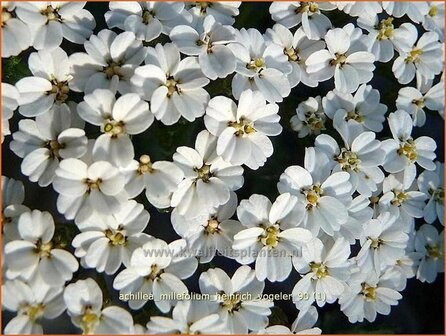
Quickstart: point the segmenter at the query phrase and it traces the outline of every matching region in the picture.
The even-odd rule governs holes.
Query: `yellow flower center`
[[[108,229],[105,231],[105,235],[109,240],[109,244],[115,246],[119,246],[126,245],[127,241],[127,239],[125,235],[120,231],[119,230],[115,231],[111,230],[112,229]]]
[[[385,40],[391,38],[393,35],[394,27],[392,23],[393,21],[393,17],[389,17],[386,19],[381,21],[377,28],[379,30],[377,38],[377,40]]]
[[[281,239],[277,236],[279,235],[281,231],[278,224],[267,227],[264,232],[260,237],[260,240],[263,245],[268,247],[273,248],[277,246],[280,240]]]
[[[265,65],[263,58],[256,58],[254,59],[253,59],[245,66],[249,69],[254,70],[257,72],[259,72],[263,70],[263,66]]]
[[[36,243],[35,253],[38,254],[38,255],[40,259],[44,258],[48,258],[51,254],[51,251],[53,247],[53,243],[51,241],[47,243],[44,243],[39,239]]]
[[[68,81],[66,81],[58,82],[54,77],[51,81],[52,86],[51,90],[46,93],[49,94],[56,94],[55,100],[60,103],[61,103],[65,102],[68,98],[68,94],[70,90],[68,85]]]
[[[210,171],[210,165],[208,165],[204,164],[201,168],[194,168],[194,171],[197,172],[197,180],[200,179],[204,182],[207,183],[213,175]]]
[[[416,99],[412,100],[412,104],[416,105],[417,107],[418,108],[420,109],[424,108],[425,104],[424,105],[424,100],[422,97],[421,99],[415,100]]]
[[[329,63],[331,64],[329,65],[335,66],[339,65],[341,68],[346,62],[347,56],[344,54],[340,54],[336,53],[335,55],[335,59],[332,59]]]
[[[425,247],[427,251],[429,258],[431,258],[435,260],[441,257],[442,255],[440,244],[439,243],[435,245],[428,245],[428,243]]]
[[[181,90],[178,86],[179,82],[175,80],[172,76],[169,76],[167,80],[165,85],[168,89],[167,97],[171,97],[175,92],[180,95],[181,94]]]
[[[213,5],[209,2],[196,2],[196,6],[200,8],[200,14],[204,15],[205,13],[206,15],[207,9],[207,8],[212,6]]]
[[[311,130],[315,132],[319,132],[321,130],[325,130],[325,118],[323,113],[319,113],[311,111],[306,111],[305,113],[305,117],[306,119],[304,123]]]
[[[315,275],[318,279],[325,277],[328,275],[328,271],[327,267],[323,264],[322,263],[310,262],[309,267],[310,265],[311,270]]]
[[[64,144],[60,144],[57,140],[49,140],[45,145],[46,148],[49,149],[51,158],[56,158],[60,159],[59,150],[65,148],[65,146]]]
[[[227,296],[223,302],[222,301],[221,306],[225,308],[231,315],[234,311],[238,311],[241,307],[241,305],[240,294],[239,296],[236,292],[235,294],[229,295],[227,295]]]
[[[42,304],[38,304],[36,305],[27,305],[24,309],[24,314],[28,316],[30,320],[34,322],[36,320],[43,316],[45,306]]]
[[[123,74],[121,70],[121,63],[119,62],[109,61],[107,66],[103,68],[102,72],[104,72],[109,80],[113,78],[113,76],[117,75],[120,79],[123,78]]]
[[[408,200],[408,195],[406,192],[402,191],[394,190],[394,197],[391,201],[390,203],[395,206],[400,206],[405,202]]]
[[[403,155],[407,157],[407,158],[410,162],[414,162],[417,158],[417,155],[416,146],[412,138],[411,138],[406,141],[407,142],[401,142],[400,147],[397,152],[399,155]]]
[[[139,175],[143,175],[147,173],[152,173],[155,171],[152,167],[152,163],[149,155],[145,155],[145,154],[141,156],[139,161],[140,161],[137,171],[137,172]]]
[[[104,130],[103,128],[104,133],[111,135],[114,138],[118,137],[121,134],[125,133],[125,124],[121,121],[109,120],[104,126]]]
[[[297,52],[297,50],[292,47],[290,48],[284,48],[284,54],[287,55],[289,61],[292,62],[299,62],[300,60],[300,58]]]
[[[295,13],[297,14],[307,12],[312,13],[310,14],[318,12],[319,8],[318,9],[318,4],[315,2],[300,2],[300,3],[299,7],[296,8]]]
[[[236,132],[233,134],[236,136],[242,136],[246,134],[247,135],[254,133],[256,131],[253,126],[253,123],[243,117],[241,117],[238,122],[234,121],[228,122],[228,126],[236,129]]]
[[[377,298],[376,287],[368,285],[367,283],[362,283],[362,295],[365,297],[366,301],[376,301]]]
[[[341,151],[340,155],[336,158],[336,161],[340,164],[343,171],[354,170],[352,171],[358,172],[360,171],[360,167],[361,161],[358,157],[356,153],[350,151],[344,148]]]
[[[430,8],[430,9],[428,13],[429,16],[433,17],[437,15],[438,11],[438,10],[437,6],[433,5]]]
[[[205,233],[206,235],[218,233],[220,232],[219,223],[217,219],[215,218],[210,218],[212,219],[208,220],[207,224],[205,227]]]
[[[80,327],[85,335],[90,334],[92,334],[96,328],[98,324],[100,319],[98,315],[93,312],[92,312],[91,308],[87,308],[81,319]]]
[[[92,180],[87,178],[87,179],[84,180],[84,182],[87,186],[87,194],[91,193],[91,191],[96,189],[100,189],[100,184],[102,183],[102,179]]]
[[[357,121],[358,123],[362,123],[364,120],[364,116],[358,114],[356,110],[351,111],[347,112],[347,115],[345,119],[346,121],[353,120]]]
[[[13,17],[11,13],[6,8],[2,8],[2,14],[1,18],[2,22],[2,27],[6,25],[9,20]]]
[[[146,9],[144,9],[142,15],[142,22],[146,25],[148,25],[153,17],[154,17],[154,12]]]
[[[367,238],[370,240],[371,240],[371,248],[376,249],[377,249],[381,246],[382,242],[382,240],[378,238],[379,239],[374,239],[370,237]]]
[[[404,61],[407,63],[416,62],[420,59],[420,55],[424,52],[422,50],[416,47],[414,47],[409,53],[406,57]]]
[[[46,16],[47,18],[47,22],[55,20],[61,21],[61,17],[59,13],[58,12],[58,8],[54,8],[50,5],[45,9],[41,11],[41,14]]]
[[[152,280],[155,280],[157,278],[163,273],[164,273],[163,269],[162,269],[155,264],[154,263],[151,267],[151,271],[149,275],[145,278]]]
[[[311,187],[311,188],[303,190],[302,192],[305,196],[307,202],[306,209],[310,211],[313,207],[317,206],[319,198],[323,195],[323,191],[320,185],[321,184],[316,184]]]

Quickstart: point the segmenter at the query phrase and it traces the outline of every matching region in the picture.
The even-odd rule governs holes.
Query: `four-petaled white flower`
[[[273,153],[273,145],[267,136],[275,136],[281,133],[282,128],[279,123],[278,104],[267,104],[264,97],[261,92],[246,90],[240,96],[238,106],[229,98],[221,96],[215,97],[210,101],[206,111],[205,124],[210,133],[218,137],[217,144],[217,155],[219,155],[226,161],[234,165],[240,165],[245,164],[252,169],[259,169]]]
[[[304,101],[299,104],[296,110],[296,114],[290,120],[291,126],[294,130],[298,132],[298,137],[302,138],[311,134],[318,135],[325,129],[325,125],[326,117],[322,106],[321,97],[317,96],[318,97],[311,97]]]
[[[210,82],[204,75],[196,57],[187,57],[181,60],[179,51],[173,44],[157,45],[153,48],[149,48],[145,61],[146,65],[137,68],[134,75],[131,80],[132,84],[145,100],[150,101],[151,105],[151,109],[157,120],[161,120],[165,125],[171,125],[177,122],[181,116],[189,121],[193,121],[204,114],[206,106],[210,98],[208,92],[202,88]]]
[[[21,215],[18,221],[18,229],[21,239],[12,241],[5,245],[4,250],[7,267],[6,276],[11,279],[21,279],[29,282],[34,276],[41,276],[45,283],[51,286],[61,286],[67,281],[71,280],[74,272],[78,270],[79,265],[75,257],[70,253],[59,246],[57,241],[53,240],[55,229],[55,223],[50,213],[34,210],[31,212],[26,212]]]
[[[444,232],[439,233],[433,225],[425,224],[416,232],[415,239],[415,247],[416,251],[422,254],[422,257],[417,272],[416,277],[421,281],[431,283],[436,279],[438,273],[444,273]]]
[[[203,294],[209,294],[211,298],[209,305],[211,311],[217,311],[225,330],[233,334],[247,334],[248,330],[257,331],[267,326],[268,322],[268,317],[271,313],[270,309],[273,305],[273,301],[257,299],[263,292],[265,284],[257,279],[255,271],[248,266],[241,266],[235,272],[231,279],[221,268],[213,268],[201,274],[199,281],[200,289]],[[248,294],[248,298],[244,298]]]
[[[81,44],[92,34],[96,24],[94,17],[88,10],[82,9],[87,2],[75,2],[44,1],[40,2],[16,2],[16,13],[19,18],[28,25],[32,35],[33,47],[38,50],[51,50],[60,46],[64,38],[72,43]]]
[[[91,278],[83,280],[79,280],[74,283],[69,284],[65,289],[63,297],[67,311],[74,325],[81,329],[84,334],[129,334],[133,333],[133,319],[130,313],[121,307],[115,306],[105,306],[103,302],[103,296],[102,291],[98,284]]]
[[[240,251],[236,255],[236,260],[242,264],[249,264],[255,261],[255,272],[258,279],[262,281],[266,279],[272,282],[285,280],[289,275],[292,269],[292,255],[301,249],[302,245],[312,240],[313,236],[311,232],[298,226],[299,220],[303,216],[302,209],[298,207],[298,199],[288,193],[279,196],[272,205],[266,196],[254,194],[247,200],[242,200],[237,210],[237,215],[240,221],[246,228],[238,233],[234,237],[233,249]]]
[[[29,67],[34,77],[25,77],[21,79],[15,84],[19,92],[19,113],[26,117],[34,117],[46,113],[55,105],[60,105],[66,102],[69,97],[70,88],[69,85],[73,77],[71,73],[69,59],[65,51],[59,48],[49,51],[44,49],[31,54],[28,60]]]
[[[123,94],[132,92],[132,88],[130,84],[130,79],[134,73],[135,69],[142,63],[147,53],[147,48],[143,47],[142,42],[136,39],[134,33],[126,31],[118,35],[111,30],[103,29],[97,35],[93,35],[83,44],[87,53],[80,52],[70,55],[71,71],[73,79],[69,84],[71,91],[90,93],[97,89],[108,89]]]
[[[424,219],[427,223],[432,224],[437,217],[442,225],[444,225],[444,164],[436,161],[436,171],[425,171],[419,175],[417,182],[419,190],[426,195],[428,195],[428,201],[423,211]]]
[[[323,50],[317,51],[308,57],[306,61],[307,72],[317,80],[322,81],[328,80],[334,76],[335,87],[338,91],[350,93],[356,91],[360,84],[369,82],[373,76],[375,58],[373,54],[367,51],[365,47],[361,48],[359,41],[362,34],[360,28],[355,28],[351,23],[342,28],[336,28],[329,30],[325,36],[325,40],[328,50]]]
[[[195,144],[195,149],[183,146],[179,147],[173,157],[174,163],[183,171],[185,178],[178,186],[177,190],[173,193],[171,201],[171,206],[176,208],[178,214],[192,216],[205,212],[224,204],[230,199],[230,191],[234,191],[240,188],[243,184],[244,180],[242,167],[229,164],[216,154],[217,138],[213,136],[205,130],[198,134]]]
[[[151,239],[132,253],[128,267],[119,273],[115,278],[112,286],[119,291],[123,295],[141,292],[152,294],[156,305],[162,312],[167,313],[178,302],[174,295],[183,295],[189,292],[187,286],[180,280],[190,277],[196,270],[198,263],[196,259],[192,256],[188,256],[184,251],[186,247],[186,241],[181,239],[168,244],[160,239],[151,238]],[[141,298],[132,299],[130,296],[127,300],[131,309],[139,309],[147,303],[147,299]]]
[[[180,2],[169,2],[165,1],[161,2],[154,1],[136,2],[113,1],[109,3],[110,11],[105,13],[105,19],[109,28],[119,28],[123,30],[133,32],[138,40],[149,42],[159,37],[161,33],[168,34],[184,9],[184,3]]]
[[[123,95],[116,99],[114,93],[107,89],[97,89],[90,94],[84,95],[84,101],[77,106],[77,111],[81,118],[94,125],[100,126],[103,134],[96,139],[93,149],[93,154],[96,160],[102,160],[107,161],[119,167],[124,167],[129,165],[133,159],[134,155],[134,150],[130,135],[138,134],[144,132],[152,123],[154,119],[153,114],[150,112],[148,103],[144,101],[135,93],[128,93]]]
[[[181,52],[187,55],[198,56],[199,65],[205,76],[211,79],[223,78],[234,72],[236,67],[236,59],[232,52],[226,45],[235,40],[235,34],[234,29],[230,26],[225,26],[217,22],[213,16],[207,16],[204,20],[202,24],[195,29],[187,25],[181,25],[173,28],[169,36],[172,41],[178,48]]]
[[[237,59],[236,66],[236,73],[232,80],[232,94],[237,100],[245,90],[249,89],[262,92],[266,100],[271,103],[278,102],[282,102],[284,97],[286,97],[290,94],[291,88],[287,76],[292,70],[292,66],[288,61],[288,57],[283,51],[282,47],[274,43],[269,43],[259,31],[255,29],[242,29],[236,32],[236,42],[228,45]]]
[[[1,3],[2,15],[1,19],[2,27],[2,35],[1,48],[2,58],[12,56],[16,56],[28,48],[32,44],[31,35],[28,25],[17,17],[15,12],[16,6],[16,2],[4,1]]]

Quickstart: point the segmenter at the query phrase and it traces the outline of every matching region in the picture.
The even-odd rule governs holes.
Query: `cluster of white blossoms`
[[[351,323],[375,320],[378,314],[388,315],[401,298],[409,278],[432,284],[444,269],[444,165],[435,139],[427,127],[444,119],[444,2],[275,2],[269,8],[272,26],[265,31],[234,27],[242,2],[113,2],[104,14],[107,27],[97,29],[95,17],[85,8],[86,2],[2,2],[2,59],[26,55],[29,73],[13,83],[1,77],[3,166],[15,154],[22,164],[14,179],[2,175],[2,307],[13,315],[4,328],[6,334],[43,333],[42,320],[68,315],[76,329],[85,334],[179,333],[194,334],[256,333],[261,334],[322,333],[316,325],[321,307],[336,303]],[[296,146],[306,147],[299,164],[281,168],[274,183],[275,200],[256,193],[241,201],[236,194],[244,187],[246,171],[254,171],[260,182],[266,163],[274,160],[274,148],[284,128],[295,132]],[[167,155],[171,160],[154,161],[150,142],[141,149],[139,145],[155,123],[165,130],[176,122],[186,127],[197,119],[202,127],[188,146],[180,146]],[[296,305],[295,321],[286,326],[273,323],[274,299],[265,288],[272,282],[286,282],[294,286],[288,297]],[[25,187],[31,182],[52,189],[58,199],[49,212],[25,201]],[[176,240],[166,241],[148,233],[151,211],[169,212]],[[209,263],[217,256],[231,260],[226,270]],[[306,86],[321,92],[319,96],[301,98],[300,90]],[[329,21],[337,16],[350,18],[340,27]],[[282,113],[290,104],[296,115]],[[389,82],[399,90],[386,93]],[[208,299],[194,300],[189,297],[199,294]],[[298,151],[285,154],[297,158]]]

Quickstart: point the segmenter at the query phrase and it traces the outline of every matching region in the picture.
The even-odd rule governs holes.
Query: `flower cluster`
[[[43,333],[42,320],[68,315],[74,327],[85,334],[154,333],[261,334],[322,333],[316,325],[321,308],[336,302],[351,323],[375,320],[378,314],[388,315],[400,299],[410,277],[431,284],[444,269],[444,166],[434,135],[427,136],[427,127],[444,117],[444,2],[275,2],[268,7],[272,26],[263,32],[253,28],[235,28],[239,11],[254,5],[237,2],[110,2],[104,15],[106,26],[99,30],[86,2],[2,2],[2,59],[27,55],[27,74],[12,82],[2,77],[2,140],[5,162],[14,155],[20,159],[21,179],[51,190],[55,196],[49,212],[25,200],[25,189],[30,183],[2,175],[2,307],[14,314],[3,331],[7,334]],[[278,138],[292,136],[304,150],[300,163],[281,168],[274,180],[274,198],[255,192],[240,200],[240,194],[251,171],[260,182],[265,167],[273,161]],[[176,147],[163,158],[153,150],[146,136],[157,126],[167,135],[174,125],[199,126],[191,141]],[[274,297],[268,296],[267,284],[284,281],[294,286],[289,296],[298,311],[292,325],[273,323]],[[151,215],[160,212],[168,213],[177,238],[169,240],[149,232]],[[380,82],[398,87],[391,102]],[[212,264],[217,258],[230,259],[231,268],[224,269]],[[343,12],[349,23],[335,26],[333,18]],[[304,86],[320,92],[316,97],[302,96]],[[202,301],[190,298],[200,293]],[[293,113],[284,113],[291,104]],[[297,156],[298,150],[285,155]]]

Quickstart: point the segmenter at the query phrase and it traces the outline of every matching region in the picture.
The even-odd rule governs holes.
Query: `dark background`
[[[444,274],[439,274],[434,284],[425,284],[413,279],[408,280],[407,288],[402,292],[403,298],[388,316],[379,315],[374,323],[362,323],[350,324],[337,303],[318,308],[319,318],[317,325],[322,329],[323,333],[407,333],[444,334]],[[322,96],[334,88],[333,78],[312,89],[300,84],[292,90],[291,95],[279,104],[283,131],[279,136],[271,138],[274,146],[274,153],[263,167],[256,171],[246,168],[244,173],[245,181],[243,188],[238,191],[239,200],[247,198],[254,193],[266,195],[273,201],[278,195],[276,185],[282,172],[290,165],[303,165],[304,148],[314,144],[314,137],[299,139],[296,132],[291,130],[289,121],[299,103],[309,97]],[[175,125],[167,127],[156,121],[146,132],[133,137],[136,157],[148,153],[153,160],[170,160],[177,147],[182,145],[194,147],[195,135],[204,128],[202,117],[191,124],[182,119]],[[9,150],[10,136],[7,136],[2,146],[2,175],[21,180],[25,185],[26,195],[25,204],[31,208],[49,211],[55,218],[58,233],[71,240],[78,230],[73,223],[67,221],[56,211],[56,194],[51,187],[41,188],[35,183],[31,183],[20,171],[21,159]],[[263,32],[274,25],[269,13],[270,3],[242,3],[234,27],[239,28],[255,28]],[[395,103],[399,90],[402,86],[398,84],[391,71],[392,62],[385,64],[376,62],[375,77],[369,84],[381,92],[381,102],[388,106],[388,113],[396,110]],[[179,238],[170,226],[170,212],[160,212],[149,204],[143,195],[135,199],[144,204],[152,215],[146,232],[169,242]],[[427,121],[424,127],[414,129],[413,136],[428,135],[437,141],[437,159],[444,163],[444,120],[435,112],[427,111]],[[31,49],[14,58],[2,60],[3,72],[1,81],[13,84],[19,79],[30,74],[27,68],[27,61]],[[100,285],[104,292],[104,297],[109,297],[113,303],[128,308],[125,303],[119,301],[117,293],[112,287],[113,277],[98,273],[94,270],[81,269],[74,276],[73,281],[90,277],[94,278]],[[221,267],[231,276],[239,265],[235,261],[217,256],[211,263],[200,265],[195,275],[185,281],[191,291],[199,292],[198,283],[198,275],[210,267]],[[274,324],[283,324],[290,325],[299,313],[291,301],[277,301],[270,320]],[[76,333],[80,331],[72,325],[65,312],[61,317],[55,320],[44,320],[43,325],[45,333]],[[299,277],[294,269],[288,279],[281,283],[271,283],[266,281],[265,293],[291,292]],[[95,34],[106,27],[103,15],[108,9],[108,3],[90,2],[85,6],[94,16],[97,22]],[[211,96],[231,94],[230,78],[213,81],[207,88]],[[161,315],[150,302],[142,310],[132,312],[135,322],[145,325],[151,315]],[[326,12],[334,26],[340,27],[355,20],[341,12]],[[77,45],[64,41],[62,47],[69,54],[78,51],[83,51],[83,46]],[[19,117],[16,112],[14,117],[10,122],[11,132],[16,131]],[[2,328],[15,315],[4,311]],[[85,127],[87,134],[97,134],[99,128],[89,125]],[[381,140],[391,135],[387,127],[379,136]],[[71,99],[78,102],[82,100],[82,95],[74,94]],[[328,129],[331,135],[336,136],[336,133]],[[156,42],[168,40],[163,37]],[[407,86],[416,86],[413,82]]]

